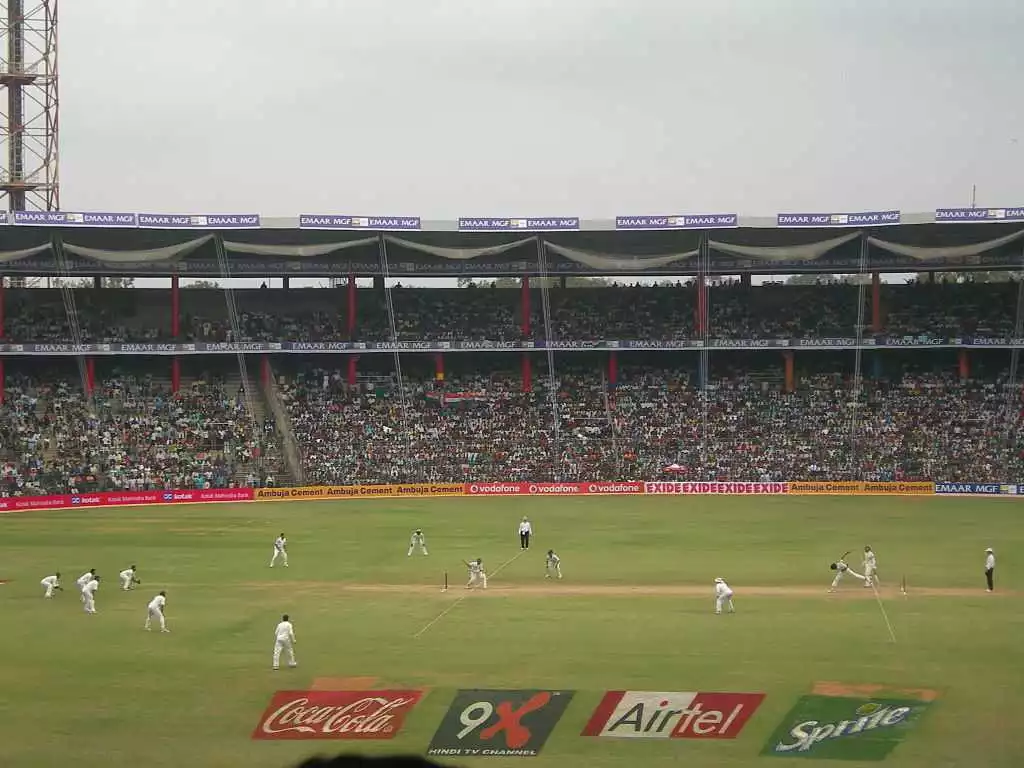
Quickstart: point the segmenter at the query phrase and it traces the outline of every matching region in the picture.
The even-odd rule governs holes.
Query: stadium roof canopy
[[[8,275],[111,275],[208,277],[326,277],[387,275],[393,277],[576,275],[654,276],[660,275],[897,272],[1021,269],[1024,265],[1024,208],[998,209],[941,209],[929,214],[902,214],[897,211],[859,213],[780,214],[774,219],[749,219],[732,214],[660,216],[623,216],[611,221],[587,221],[571,217],[527,218],[466,218],[450,222],[428,222],[415,217],[301,216],[281,220],[254,215],[19,212],[0,222],[0,273]]]

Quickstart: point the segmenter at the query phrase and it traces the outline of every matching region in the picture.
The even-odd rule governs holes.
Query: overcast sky
[[[978,184],[979,205],[1024,205],[1024,3],[1016,0],[394,0],[80,0],[60,6],[62,209],[73,210],[421,215],[425,218],[498,215],[610,217],[616,214],[875,210],[893,208],[911,211],[969,204],[972,184]]]

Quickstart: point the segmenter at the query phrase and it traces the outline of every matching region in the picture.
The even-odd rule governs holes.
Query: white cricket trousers
[[[732,599],[733,593],[731,591],[723,595],[716,598],[716,605],[715,614],[721,614],[723,607],[727,606],[730,613],[736,612],[735,611]]]
[[[546,578],[551,578],[551,574],[554,573],[558,579],[562,579],[562,574],[560,566],[560,563],[550,567],[546,567]]]
[[[411,544],[408,550],[407,556],[412,556],[413,552],[418,548],[424,556],[428,556],[428,552],[425,544]]]
[[[274,567],[274,566],[279,557],[283,562],[284,567],[288,567],[288,558],[286,550],[279,550],[275,548],[273,554],[272,559],[270,563],[270,567]]]
[[[293,645],[291,641],[286,639],[276,639],[273,655],[273,668],[278,669],[280,665],[280,658],[283,650],[287,655],[288,666],[292,667],[296,666],[296,662]]]
[[[471,572],[469,581],[466,586],[466,588],[472,588],[476,586],[482,586],[483,589],[487,589],[487,574],[482,572],[478,574]]]
[[[870,566],[866,566],[864,576],[865,586],[869,587],[876,583],[877,579],[876,572],[876,568]]]
[[[121,585],[122,589],[126,591],[129,590],[132,584],[132,577],[126,577],[121,579]]]
[[[43,586],[45,590],[44,598],[52,598],[53,592],[53,585],[46,582],[41,582],[41,586]]]
[[[88,595],[83,594],[84,609],[86,613],[92,614],[96,614],[94,598]]]
[[[160,610],[148,610],[144,627],[147,631],[151,629],[151,624],[153,620],[156,620],[159,624],[161,631],[166,631],[165,615]]]
[[[832,589],[835,589],[839,585],[845,573],[855,578],[865,582],[865,576],[855,572],[851,569],[847,568],[846,570],[837,570],[836,575],[832,583]]]

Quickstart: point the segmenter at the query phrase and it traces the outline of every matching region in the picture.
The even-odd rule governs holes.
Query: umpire
[[[990,547],[985,550],[986,554],[985,567],[985,574],[987,585],[987,592],[994,592],[994,579],[995,559],[994,550]]]
[[[528,550],[532,531],[532,526],[528,518],[524,516],[519,526],[519,533],[521,548],[523,550]]]

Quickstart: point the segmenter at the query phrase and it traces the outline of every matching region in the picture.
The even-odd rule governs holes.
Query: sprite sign
[[[883,760],[911,731],[932,702],[919,699],[888,697],[877,698],[819,695],[808,695],[801,698],[774,732],[762,751],[762,756],[793,757],[871,761]]]

